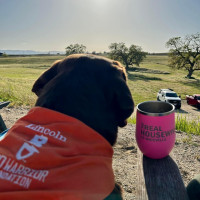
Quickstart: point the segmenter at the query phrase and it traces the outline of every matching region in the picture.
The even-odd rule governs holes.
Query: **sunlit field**
[[[33,106],[36,99],[36,97],[31,91],[32,86],[34,82],[39,76],[42,72],[49,68],[54,61],[63,58],[63,56],[27,56],[25,57],[7,57],[5,58],[1,57],[0,60],[0,101],[11,101],[11,106],[20,106],[24,105],[29,106]]]
[[[164,88],[170,88],[174,90],[179,95],[181,95],[181,98],[184,99],[186,94],[191,94],[200,93],[200,71],[195,71],[193,75],[194,79],[189,79],[185,78],[187,71],[183,70],[175,70],[169,67],[168,66],[168,56],[154,56],[149,55],[139,67],[134,68],[134,70],[129,72],[129,86],[136,104],[137,104],[143,101],[152,100],[156,100],[156,96],[159,89]]]
[[[128,73],[128,83],[136,105],[137,104],[143,101],[152,100],[156,100],[157,91],[161,88],[170,88],[176,91],[180,95],[182,99],[185,99],[185,95],[188,94],[200,93],[200,72],[195,71],[193,75],[194,79],[186,79],[187,71],[181,70],[176,70],[172,69],[167,66],[168,62],[168,56],[162,56],[150,55],[141,63],[140,67],[133,66]],[[64,56],[59,55],[55,56],[28,56],[22,57],[16,56],[0,57],[0,101],[11,101],[11,106],[20,106],[24,105],[29,106],[33,106],[36,99],[36,97],[31,91],[32,86],[34,82],[39,76],[43,72],[50,67],[52,63],[56,60],[64,58]]]

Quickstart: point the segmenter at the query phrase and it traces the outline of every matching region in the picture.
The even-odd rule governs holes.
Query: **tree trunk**
[[[126,71],[130,70],[129,69],[129,66],[126,62]]]
[[[125,66],[127,72],[129,69],[129,65],[127,61],[127,60],[124,59],[124,62],[123,62]]]
[[[187,78],[191,79],[192,75],[194,70],[189,69],[188,72]]]

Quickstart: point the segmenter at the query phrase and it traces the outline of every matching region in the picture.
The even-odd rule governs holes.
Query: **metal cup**
[[[147,101],[141,103],[137,105],[136,124],[136,141],[141,152],[146,156],[155,159],[159,159],[165,157],[170,153],[174,146],[176,137],[175,132],[175,109],[174,105],[165,102],[153,101]]]

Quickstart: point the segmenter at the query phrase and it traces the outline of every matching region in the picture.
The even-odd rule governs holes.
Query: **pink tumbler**
[[[136,141],[141,152],[146,156],[150,158],[156,159],[160,159],[166,157],[171,151],[174,146],[176,137],[175,132],[175,115],[174,111],[175,109],[174,105],[165,102],[155,101],[149,101],[141,103],[137,106],[136,127]]]

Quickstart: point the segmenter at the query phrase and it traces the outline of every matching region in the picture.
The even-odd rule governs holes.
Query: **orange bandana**
[[[112,162],[113,150],[110,144],[98,133],[80,121],[67,115],[44,108],[36,107],[29,111],[27,115],[17,121],[13,127],[8,132],[4,139],[0,143],[0,199],[5,200],[36,200],[49,200],[53,199],[74,200],[102,200],[111,193],[114,188],[114,177],[112,169]]]

